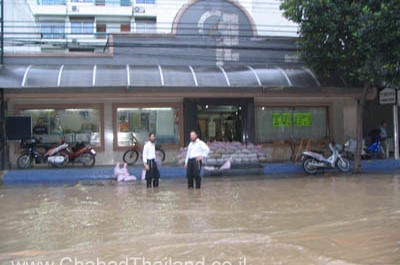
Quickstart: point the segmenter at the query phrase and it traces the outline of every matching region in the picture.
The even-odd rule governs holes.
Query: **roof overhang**
[[[159,65],[149,66],[124,65],[8,65],[0,67],[0,87],[7,89],[21,89],[25,90],[42,89],[54,89],[58,88],[67,89],[79,88],[92,89],[107,89],[124,88],[128,90],[140,88],[186,88],[211,88],[215,89],[222,88],[229,88],[233,90],[237,88],[259,89],[291,87],[296,88],[325,87],[341,87],[345,85],[338,79],[320,81],[313,72],[306,68],[275,68],[244,66],[236,67],[224,66],[163,66]]]

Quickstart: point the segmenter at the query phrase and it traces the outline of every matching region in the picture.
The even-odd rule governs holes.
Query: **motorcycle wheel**
[[[133,164],[138,160],[139,156],[138,152],[136,150],[130,149],[124,153],[123,158],[124,162],[128,164],[128,165],[132,165]]]
[[[342,157],[343,158],[339,158],[337,162],[337,167],[338,167],[340,171],[344,172],[348,172],[350,169],[350,163],[346,158]]]
[[[80,160],[83,165],[83,166],[88,167],[93,167],[95,163],[95,157],[92,153],[88,152],[81,154]]]
[[[33,159],[27,154],[23,154],[19,156],[17,160],[17,165],[19,169],[26,169],[31,167],[32,165]]]
[[[160,149],[161,148],[156,148],[156,156],[159,157],[162,162],[164,162],[165,158],[165,154],[164,150]]]
[[[312,166],[311,163],[315,160],[311,158],[308,158],[304,160],[303,164],[303,168],[306,173],[311,174],[316,174],[318,172],[318,168]]]

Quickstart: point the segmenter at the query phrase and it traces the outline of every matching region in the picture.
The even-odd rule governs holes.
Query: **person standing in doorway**
[[[145,176],[147,187],[147,188],[151,188],[152,186],[155,188],[159,186],[159,181],[160,175],[156,161],[156,159],[155,142],[156,138],[154,133],[150,133],[149,136],[149,141],[144,145],[143,152],[143,161],[146,172]]]
[[[201,189],[201,177],[200,175],[202,163],[203,158],[207,157],[209,153],[210,149],[203,141],[198,138],[197,132],[191,130],[190,135],[191,141],[188,146],[187,151],[185,162],[185,167],[187,171],[188,188],[193,189],[195,184],[196,189]]]
[[[380,126],[379,129],[379,136],[381,141],[381,145],[383,149],[385,156],[385,158],[388,158],[389,154],[388,146],[387,142],[388,134],[388,130],[387,132],[388,125],[386,121],[383,121]]]

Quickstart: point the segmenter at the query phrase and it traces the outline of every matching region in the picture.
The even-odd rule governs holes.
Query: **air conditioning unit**
[[[135,6],[134,9],[134,13],[140,14],[144,14],[146,11],[145,12],[145,7],[143,6]]]
[[[72,7],[72,11],[74,12],[78,12],[79,11],[78,6],[74,5]]]

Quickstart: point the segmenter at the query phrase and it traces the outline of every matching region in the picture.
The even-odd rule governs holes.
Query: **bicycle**
[[[129,165],[132,165],[136,163],[139,158],[139,156],[142,157],[142,151],[139,145],[138,139],[135,137],[134,133],[131,133],[130,140],[131,148],[124,153],[123,157],[123,161]],[[156,155],[158,159],[156,160],[164,162],[165,160],[165,152],[162,148],[161,145],[156,144],[155,148],[156,150]]]

